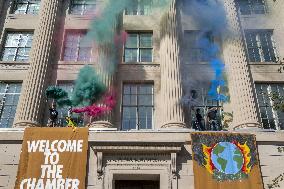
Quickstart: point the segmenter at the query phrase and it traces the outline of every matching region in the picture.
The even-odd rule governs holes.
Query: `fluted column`
[[[253,83],[246,56],[245,49],[245,45],[242,40],[240,27],[236,8],[234,0],[224,0],[224,6],[227,13],[228,26],[230,32],[230,36],[225,36],[223,44],[224,61],[227,66],[228,70],[229,87],[230,93],[231,105],[233,108],[233,121],[231,129],[242,127],[260,127],[259,116],[256,101],[255,91],[255,87]]]
[[[167,13],[164,17],[162,21],[161,33],[160,52],[161,81],[161,101],[160,103],[164,106],[161,108],[162,124],[162,128],[185,127],[183,111],[180,102],[182,95],[181,81],[180,68],[180,50],[178,38],[179,36],[178,15],[176,7],[178,2],[175,0],[171,0],[170,7]]]
[[[113,84],[115,65],[113,61],[115,61],[113,57],[114,57],[113,45],[110,42],[109,44],[105,44],[101,45],[98,46],[98,71],[101,77],[103,82],[107,88],[109,93],[113,93]],[[114,113],[111,112],[107,113],[107,114],[94,119],[90,125],[90,127],[101,128],[108,128],[113,127],[113,114]]]
[[[39,23],[35,31],[33,43],[32,51],[30,55],[30,67],[28,71],[27,77],[24,82],[21,97],[19,103],[19,107],[16,115],[15,126],[19,127],[24,126],[30,126],[39,124],[41,122],[42,114],[44,107],[45,96],[44,92],[48,71],[50,64],[50,60],[53,38],[55,27],[56,21],[56,17],[58,10],[59,4],[61,0],[42,0],[40,6]]]

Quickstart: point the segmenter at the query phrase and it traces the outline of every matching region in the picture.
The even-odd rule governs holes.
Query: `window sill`
[[[29,62],[25,62],[15,61],[0,61],[0,64],[7,65],[30,65]]]
[[[154,63],[154,65],[158,63],[152,62],[123,62],[120,64],[125,65],[153,65]]]
[[[249,62],[249,65],[275,65],[279,66],[280,64],[281,63],[271,62]]]
[[[91,62],[93,61],[58,61],[58,65],[92,65],[96,62],[95,61]]]
[[[13,19],[36,19],[40,16],[37,14],[8,14],[7,18],[12,20]]]
[[[79,14],[69,14],[71,13],[67,14],[66,18],[69,20],[75,20],[73,19],[84,20],[92,20],[95,14],[81,14],[83,15]]]
[[[129,17],[127,16],[132,17],[136,16],[139,17],[149,17],[153,16],[153,14],[143,15],[134,15],[128,14],[124,14],[125,17]]]

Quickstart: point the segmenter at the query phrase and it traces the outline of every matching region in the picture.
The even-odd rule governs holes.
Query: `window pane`
[[[137,48],[138,46],[138,34],[128,34],[128,37],[126,43],[126,48]]]
[[[141,105],[148,106],[146,105],[152,106],[153,104],[153,100],[152,95],[139,95],[138,98],[138,102],[141,107]]]
[[[130,94],[130,85],[124,85],[124,94]]]
[[[5,61],[14,61],[14,59],[16,56],[16,54],[17,48],[4,48],[4,50],[2,56],[2,60]]]
[[[277,93],[282,94],[284,85],[282,84],[256,84],[256,88],[258,101],[259,104],[262,121],[263,127],[266,129],[283,129],[283,123],[284,113],[280,110],[276,110],[273,108],[274,102],[269,96],[272,93]]]
[[[16,4],[15,7],[14,13],[17,14],[25,14],[27,9],[27,4]]]
[[[137,57],[138,53],[137,55],[137,49],[125,49],[125,62],[137,62]]]
[[[137,109],[134,107],[126,107],[124,108],[123,109],[123,114],[122,125],[123,123],[122,128],[123,130],[127,130],[136,129],[136,124],[137,126],[136,122],[137,118],[136,120],[136,115]]]
[[[91,55],[91,48],[88,48],[84,47],[86,48],[80,48],[79,52],[78,61],[90,61]]]
[[[141,49],[140,52],[141,56],[140,54],[141,57],[140,58],[141,62],[152,62],[152,49]]]
[[[245,33],[246,43],[248,51],[249,58],[251,62],[274,62],[276,59],[276,49],[275,44],[272,40],[272,36],[273,32],[270,30],[246,30]]]
[[[153,88],[153,85],[149,84],[127,84],[123,86],[124,90],[122,106],[122,129],[125,130],[133,129],[137,127],[138,125],[138,129],[152,129],[152,124],[153,104],[153,96],[152,92]],[[138,98],[138,102],[137,104],[137,100]]]
[[[19,45],[18,43],[19,47],[31,47],[33,38],[33,35],[31,34],[22,34],[21,36],[20,34]]]
[[[72,0],[71,3],[70,8],[70,12],[71,14],[82,15],[89,14],[93,13],[96,8],[96,1],[94,0]]]
[[[140,37],[140,47],[152,47],[152,34],[141,34]]]
[[[138,115],[139,119],[138,122],[139,129],[152,129],[152,107],[140,107],[138,111]]]
[[[17,47],[19,43],[20,38],[20,34],[8,33],[6,38],[5,47]]]
[[[30,4],[28,8],[28,11],[26,12],[33,14],[38,14],[40,6],[39,4]]]
[[[27,62],[29,58],[29,52],[32,45],[33,35],[34,34],[28,33],[7,33],[6,38],[5,45],[2,52],[2,60],[5,61],[23,61]]]
[[[20,94],[21,88],[21,84],[17,83],[8,83],[10,84],[5,83],[1,83],[0,86],[0,101],[1,101],[0,105],[2,105],[4,106],[0,107],[0,128],[7,128],[12,126],[15,115],[16,114],[16,110]]]
[[[153,85],[141,85],[139,88],[139,94],[153,94]]]
[[[242,15],[257,14],[265,14],[266,10],[266,6],[265,5],[264,0],[237,0],[240,11]]]
[[[75,32],[71,32],[66,34],[65,41],[64,53],[63,60],[68,61],[85,61],[89,62],[91,59],[92,44],[84,40],[85,33],[83,32],[73,33]]]
[[[16,14],[38,14],[40,5],[40,0],[16,0],[14,3],[14,8],[13,12]]]
[[[19,48],[18,51],[16,59],[16,61],[28,61],[29,57],[30,48]]]

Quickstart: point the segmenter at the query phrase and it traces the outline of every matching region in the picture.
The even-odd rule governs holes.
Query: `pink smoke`
[[[93,105],[80,108],[76,108],[72,110],[72,112],[77,113],[87,113],[87,115],[94,117],[102,116],[103,115],[112,110],[115,106],[116,102],[114,94],[107,94],[103,99],[102,103],[99,105],[93,104]]]
[[[119,34],[115,34],[114,39],[114,44],[117,46],[122,44],[126,44],[125,43],[127,39],[128,35],[126,31],[120,31],[120,33]]]

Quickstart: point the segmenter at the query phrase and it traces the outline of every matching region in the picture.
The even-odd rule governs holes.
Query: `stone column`
[[[42,115],[44,110],[45,94],[46,83],[48,72],[50,65],[50,60],[51,52],[52,48],[53,38],[58,10],[61,0],[42,0],[40,6],[39,23],[35,31],[34,36],[32,51],[30,55],[30,67],[26,78],[23,84],[23,88],[21,96],[19,103],[19,107],[16,116],[15,125],[16,127],[29,126],[36,125],[41,123]]]
[[[227,17],[229,32],[229,36],[224,37],[223,44],[224,61],[228,69],[229,89],[231,101],[231,105],[233,109],[233,121],[231,129],[247,127],[260,127],[258,108],[257,107],[255,92],[255,88],[249,68],[247,59],[245,51],[245,45],[242,39],[241,31],[239,21],[235,4],[234,0],[224,0],[224,6],[227,13]]]
[[[161,100],[160,102],[163,107],[161,107],[162,124],[161,128],[178,128],[185,127],[183,111],[180,102],[182,95],[181,79],[180,70],[180,50],[178,38],[179,38],[179,28],[180,30],[178,19],[179,19],[177,9],[177,0],[172,0],[170,4],[170,8],[166,14],[162,19],[161,33],[160,52],[161,81]]]

